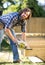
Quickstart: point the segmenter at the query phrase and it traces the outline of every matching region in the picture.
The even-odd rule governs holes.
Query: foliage
[[[33,17],[45,17],[45,12],[41,6],[38,5],[38,1],[37,0],[0,0],[0,7],[2,7],[2,10],[4,11],[3,14],[6,14],[11,12],[19,11],[21,9],[25,8],[25,7],[29,7],[32,10],[32,15]],[[3,7],[3,5],[5,2],[10,2],[12,4],[6,8]],[[1,8],[0,9],[1,9]]]
[[[12,12],[16,12],[18,7],[18,5],[14,6],[16,5],[12,5],[8,7],[8,9],[3,11],[3,14],[6,14]]]
[[[27,0],[23,0],[21,8],[23,8],[27,7]]]
[[[4,38],[1,44],[2,49],[5,50],[11,50],[11,48],[9,44],[9,42],[8,44]]]
[[[32,11],[32,16],[35,17],[44,17],[45,16],[44,13],[45,13],[42,7],[37,4],[39,3],[35,0],[28,0],[27,4],[28,6]]]

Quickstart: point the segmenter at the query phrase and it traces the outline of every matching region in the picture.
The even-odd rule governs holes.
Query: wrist
[[[13,40],[15,44],[16,43],[19,41],[16,39]]]

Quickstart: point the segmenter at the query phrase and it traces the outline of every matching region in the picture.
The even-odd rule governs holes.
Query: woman
[[[20,62],[18,51],[17,46],[18,39],[16,38],[15,33],[13,29],[14,26],[16,26],[20,25],[21,26],[22,36],[22,40],[25,40],[26,38],[25,34],[26,30],[25,28],[26,24],[25,20],[29,19],[30,16],[31,18],[31,10],[29,8],[25,8],[22,10],[19,11],[21,12],[15,12],[4,15],[0,17],[0,23],[4,24],[3,25],[3,28],[6,33],[6,34],[9,38],[10,40],[10,44],[12,49],[13,55],[13,62],[15,63]],[[1,31],[1,30],[0,29],[0,31]]]

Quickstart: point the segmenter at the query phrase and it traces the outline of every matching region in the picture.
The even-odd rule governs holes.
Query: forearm
[[[22,32],[22,40],[26,41],[26,33],[24,32]]]
[[[16,41],[18,40],[12,35],[12,34],[10,30],[11,29],[7,29],[6,27],[5,31],[7,36],[15,42]]]

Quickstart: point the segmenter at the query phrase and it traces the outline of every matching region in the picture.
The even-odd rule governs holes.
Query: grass
[[[1,56],[0,57],[0,65],[45,65],[45,63],[32,63],[31,61],[29,62],[25,61],[27,62],[16,63],[10,62],[7,62],[11,59],[9,59],[11,56],[10,57],[11,53],[13,53],[9,51],[11,51],[11,47],[10,46],[6,41],[5,38],[2,42],[2,51],[4,51],[7,53],[5,53]],[[8,57],[9,56],[9,57],[7,61],[6,58]],[[4,56],[9,55],[7,57]],[[8,51],[8,54],[7,52]],[[9,54],[10,52],[10,55]],[[23,59],[24,61],[24,58]],[[25,60],[26,60],[26,59],[25,58]]]
[[[29,63],[25,62],[24,64],[23,62],[19,63],[7,62],[0,62],[0,65],[45,65],[45,63],[30,63],[32,62]]]
[[[24,57],[21,59],[23,62],[20,63],[13,63],[13,61],[12,61],[12,52],[10,52],[8,51],[8,52],[6,52],[4,51],[4,54],[3,54],[0,56],[0,65],[45,65],[44,61],[43,63],[32,63],[31,61],[28,60],[29,59]],[[26,61],[27,59],[28,61]],[[2,53],[2,52],[1,52]],[[24,61],[25,60],[25,61]]]

